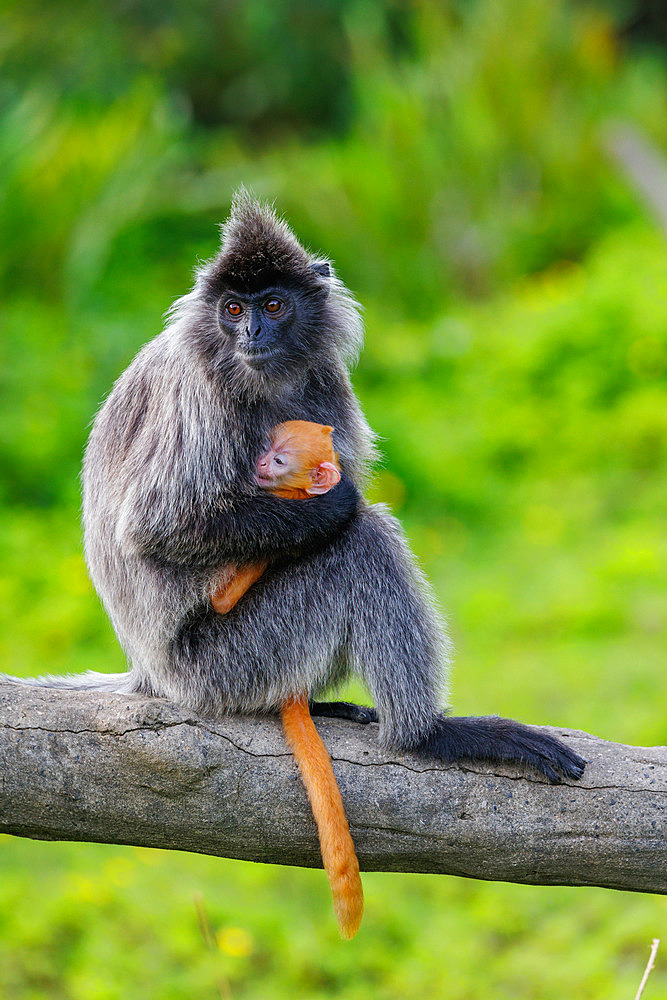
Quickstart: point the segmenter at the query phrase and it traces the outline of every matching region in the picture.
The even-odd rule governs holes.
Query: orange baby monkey
[[[357,933],[363,914],[363,891],[356,854],[340,793],[328,753],[312,721],[307,695],[303,694],[284,703],[281,708],[281,716],[287,741],[294,754],[306,789],[318,830],[323,863],[330,885],[340,934],[349,939]],[[331,435],[333,427],[304,421],[288,421],[274,428],[270,448],[258,458],[256,465],[256,481],[259,486],[282,498],[303,500],[325,493],[340,481],[338,457],[334,451]],[[266,570],[268,563],[264,562],[244,567],[227,567],[210,599],[217,613],[226,614]]]
[[[270,448],[258,458],[256,465],[256,484],[276,496],[289,499],[305,499],[326,493],[341,480],[331,435],[333,427],[306,421],[289,421],[274,427]],[[220,615],[229,612],[246,592],[262,576],[269,562],[261,562],[242,567],[226,567],[211,597],[212,606]]]
[[[277,496],[294,499],[306,499],[311,496],[324,494],[340,481],[338,458],[333,448],[331,426],[304,421],[288,421],[277,426],[273,432],[271,446],[256,462],[257,484]]]

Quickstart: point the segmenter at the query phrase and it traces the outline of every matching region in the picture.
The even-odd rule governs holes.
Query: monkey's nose
[[[251,309],[250,315],[248,319],[247,330],[246,329],[247,334],[250,339],[256,339],[261,331],[261,324],[260,317],[256,315],[255,311]]]

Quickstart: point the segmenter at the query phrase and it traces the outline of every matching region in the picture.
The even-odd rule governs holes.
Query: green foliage
[[[193,263],[210,255],[233,188],[243,181],[276,201],[308,243],[329,250],[366,307],[368,343],[354,381],[385,453],[372,494],[397,509],[451,619],[458,650],[452,701],[459,712],[494,712],[580,727],[623,742],[665,742],[667,596],[664,516],[667,497],[667,267],[664,242],[626,184],[603,156],[601,139],[611,117],[627,117],[667,149],[665,69],[654,56],[623,51],[602,7],[549,0],[393,3],[218,4],[211,29],[201,31],[204,5],[137,3],[99,10],[81,1],[53,10],[36,2],[6,5],[0,114],[0,644],[3,668],[16,674],[122,668],[122,654],[84,573],[78,522],[78,471],[89,422],[105,393],[174,298],[188,288]],[[449,998],[617,998],[634,995],[652,937],[665,930],[664,901],[591,890],[527,888],[413,876],[367,876],[367,918],[354,945],[338,943],[323,874],[122,848],[37,844],[2,838],[0,853],[0,994],[12,1000],[205,996],[399,998],[414,994]],[[201,892],[217,943],[208,952],[197,925],[193,894]],[[660,962],[645,997],[667,997],[667,980]]]
[[[288,0],[278,5],[259,0],[224,0],[216,4],[195,0],[185,5],[172,0],[157,4],[152,0],[136,0],[132,4],[99,6],[84,0],[75,0],[61,7],[40,3],[12,4],[5,22],[7,75],[19,86],[38,81],[58,90],[62,97],[95,108],[126,93],[137,79],[160,80],[196,122],[205,125],[233,124],[249,138],[302,129],[338,128],[347,120],[350,112],[350,77],[343,20],[350,2]]]

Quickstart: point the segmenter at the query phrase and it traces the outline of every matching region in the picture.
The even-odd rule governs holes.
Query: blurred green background
[[[608,152],[620,121],[667,153],[667,12],[651,0],[449,0],[127,1],[121,4],[6,0],[0,15],[0,465],[0,641],[2,669],[20,675],[123,666],[123,658],[87,579],[81,555],[78,470],[92,414],[139,346],[159,330],[161,313],[190,285],[193,264],[212,255],[233,189],[242,181],[283,210],[307,245],[326,251],[365,306],[369,338],[354,382],[385,454],[372,492],[398,512],[450,618],[457,649],[452,698],[457,713],[494,713],[577,727],[620,742],[667,742],[665,647],[667,624],[667,247],[658,223]],[[367,875],[367,917],[354,944],[338,941],[324,874],[132,848],[47,844],[2,837],[0,841],[0,995],[7,1000],[158,1000],[184,997],[283,998],[614,999],[634,996],[653,936],[666,935],[667,900],[594,889],[534,888],[425,876]],[[663,954],[645,992],[646,1000],[667,999],[667,960]],[[216,946],[206,949],[193,899],[202,897]]]

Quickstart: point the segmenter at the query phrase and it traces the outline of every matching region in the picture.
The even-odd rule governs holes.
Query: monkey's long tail
[[[285,735],[300,770],[318,829],[323,864],[329,880],[333,898],[333,903],[341,936],[349,940],[357,934],[363,914],[363,890],[357,857],[347,821],[341,796],[332,767],[330,757],[312,721],[307,696],[284,702],[281,713]]]

